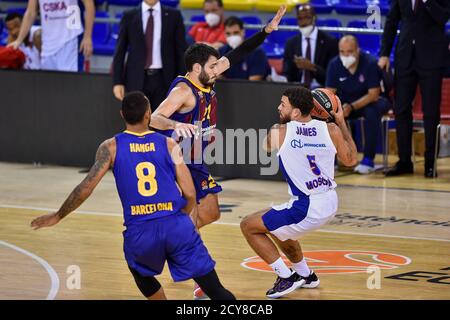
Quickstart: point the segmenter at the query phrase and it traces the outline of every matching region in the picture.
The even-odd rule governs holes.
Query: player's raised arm
[[[183,211],[189,215],[193,210],[196,205],[196,191],[193,182],[192,177],[189,170],[184,162],[182,154],[181,149],[177,143],[171,138],[167,138],[167,143],[169,152],[175,165],[176,175],[176,181],[180,188],[184,198],[188,201]]]
[[[57,212],[41,216],[35,219],[31,223],[31,228],[37,229],[54,225],[70,213],[77,209],[91,194],[94,189],[112,165],[114,160],[115,152],[115,139],[110,139],[103,142],[99,147],[96,154],[96,159],[88,174],[85,178],[71,193]]]
[[[340,104],[336,113],[331,112],[335,119],[335,123],[328,123],[328,130],[331,138],[336,148],[337,152],[338,159],[346,166],[352,166],[356,165],[357,161],[357,149],[352,137],[347,127],[343,114],[342,106]]]
[[[264,41],[269,34],[278,28],[279,23],[286,12],[286,5],[281,5],[276,14],[269,24],[264,27],[261,31],[256,33],[252,36],[244,41],[243,43],[233,50],[232,50],[227,53],[216,62],[214,68],[215,75],[218,76],[230,68],[231,65],[234,65],[239,62],[249,54],[258,48]]]
[[[178,122],[168,118],[176,112],[191,99],[194,99],[191,89],[186,86],[177,86],[170,92],[168,96],[158,107],[151,115],[150,127],[161,130],[173,130],[180,136],[187,137],[191,137],[195,134],[197,127],[191,124]]]
[[[269,131],[263,142],[263,149],[269,154],[274,151],[279,150],[279,149],[283,143],[286,135],[286,125],[284,124],[274,124]]]

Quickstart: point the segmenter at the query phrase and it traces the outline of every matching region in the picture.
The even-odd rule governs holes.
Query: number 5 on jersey
[[[140,162],[136,167],[136,175],[138,179],[138,191],[142,196],[149,197],[154,195],[158,192],[158,187],[157,182],[155,178],[156,174],[156,170],[154,165],[149,162]]]
[[[320,175],[321,173],[320,169],[318,167],[315,161],[315,155],[307,155],[307,158],[309,162],[312,172],[316,175]]]

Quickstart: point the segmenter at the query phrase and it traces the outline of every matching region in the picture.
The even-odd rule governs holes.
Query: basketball
[[[339,97],[331,91],[327,89],[322,88],[318,88],[311,91],[313,96],[314,107],[311,112],[311,116],[315,119],[324,121],[329,122],[333,122],[334,118],[331,113],[332,111],[336,113],[341,103]]]

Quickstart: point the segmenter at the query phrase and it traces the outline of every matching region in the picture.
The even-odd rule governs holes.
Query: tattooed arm
[[[98,148],[94,165],[91,168],[88,174],[85,178],[71,193],[57,212],[41,216],[35,219],[31,223],[31,228],[37,229],[54,225],[70,213],[78,208],[91,194],[94,189],[112,165],[115,157],[115,139],[110,139],[103,142]]]

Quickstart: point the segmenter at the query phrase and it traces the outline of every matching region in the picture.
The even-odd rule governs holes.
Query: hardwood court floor
[[[439,179],[423,179],[420,170],[414,176],[386,179],[379,173],[368,176],[359,176],[346,172],[340,172],[337,178],[340,203],[339,211],[334,220],[322,230],[311,233],[300,240],[310,265],[320,277],[321,283],[319,289],[299,289],[285,299],[450,299],[450,159],[439,159]],[[122,252],[122,223],[121,210],[112,174],[108,173],[89,200],[76,212],[54,228],[32,231],[28,225],[33,218],[58,207],[72,189],[83,177],[76,168],[0,163],[0,299],[142,299],[127,269]],[[240,299],[265,299],[265,292],[276,278],[255,255],[242,237],[238,225],[242,217],[257,210],[288,200],[286,183],[236,179],[221,182],[224,190],[220,197],[222,217],[219,223],[202,228],[202,236],[217,264],[216,268],[223,283]],[[192,299],[193,281],[173,283],[166,268],[160,278],[169,299]],[[81,270],[81,289],[69,289],[73,264]],[[380,289],[367,289],[376,273],[367,273],[367,266],[378,266],[380,271]]]

